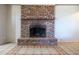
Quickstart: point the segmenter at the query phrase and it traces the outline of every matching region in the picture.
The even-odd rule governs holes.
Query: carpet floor
[[[73,43],[67,42],[61,42],[63,43],[58,43],[58,45],[56,46],[50,46],[36,45],[28,45],[24,46],[23,44],[23,46],[19,46],[15,43],[6,44],[2,45],[0,45],[0,55],[79,55],[79,42],[71,42]]]
[[[15,47],[8,52],[7,54],[9,54],[12,55],[10,54],[15,55],[59,55],[68,54],[68,53],[64,51],[61,47],[55,46],[17,46]]]

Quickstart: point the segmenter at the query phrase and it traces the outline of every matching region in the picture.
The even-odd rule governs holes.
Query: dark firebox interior
[[[30,28],[30,37],[46,37],[46,28],[44,26],[40,25],[36,25]]]

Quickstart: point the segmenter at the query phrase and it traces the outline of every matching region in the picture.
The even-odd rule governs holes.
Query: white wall
[[[18,38],[19,39],[21,36],[21,6],[19,5],[13,5],[12,9],[13,7],[13,9],[12,13],[13,11],[12,15],[13,15],[12,19],[15,20],[15,33],[16,39],[15,37],[16,42]]]
[[[9,11],[8,9],[8,16],[7,27],[8,25],[7,32],[8,30],[7,38],[7,42],[16,42],[19,37],[20,37],[21,27],[21,6],[19,5],[12,5],[8,6]]]
[[[14,6],[14,12],[15,12],[16,16],[14,17],[16,22],[16,41],[17,41],[17,39],[19,39],[21,37],[21,6],[20,5],[16,5]],[[16,12],[15,12],[16,11]]]
[[[60,41],[69,41],[67,42],[71,41],[69,42],[75,41],[79,41],[79,6],[77,5],[56,5],[55,12],[56,21],[55,19],[56,23],[55,21],[55,28],[56,32],[55,30],[55,35],[59,42]]]
[[[6,37],[6,27],[7,15],[7,6],[5,5],[0,5],[0,44],[1,44],[5,43]]]

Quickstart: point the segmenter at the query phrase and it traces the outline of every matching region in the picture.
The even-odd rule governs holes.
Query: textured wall
[[[22,15],[21,13],[22,19],[41,19],[39,20],[44,19],[53,19],[54,17],[54,6],[52,5],[22,5],[21,9]]]

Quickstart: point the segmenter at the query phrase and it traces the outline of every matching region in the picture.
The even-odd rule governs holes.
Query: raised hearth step
[[[31,38],[27,39],[23,38],[25,39],[20,38],[22,39],[18,39],[18,45],[57,45],[57,39],[53,38],[54,39],[51,39],[47,38],[49,39],[45,38],[47,39],[43,38],[41,39],[39,38],[35,39],[37,38],[33,39],[35,38],[29,39]]]

